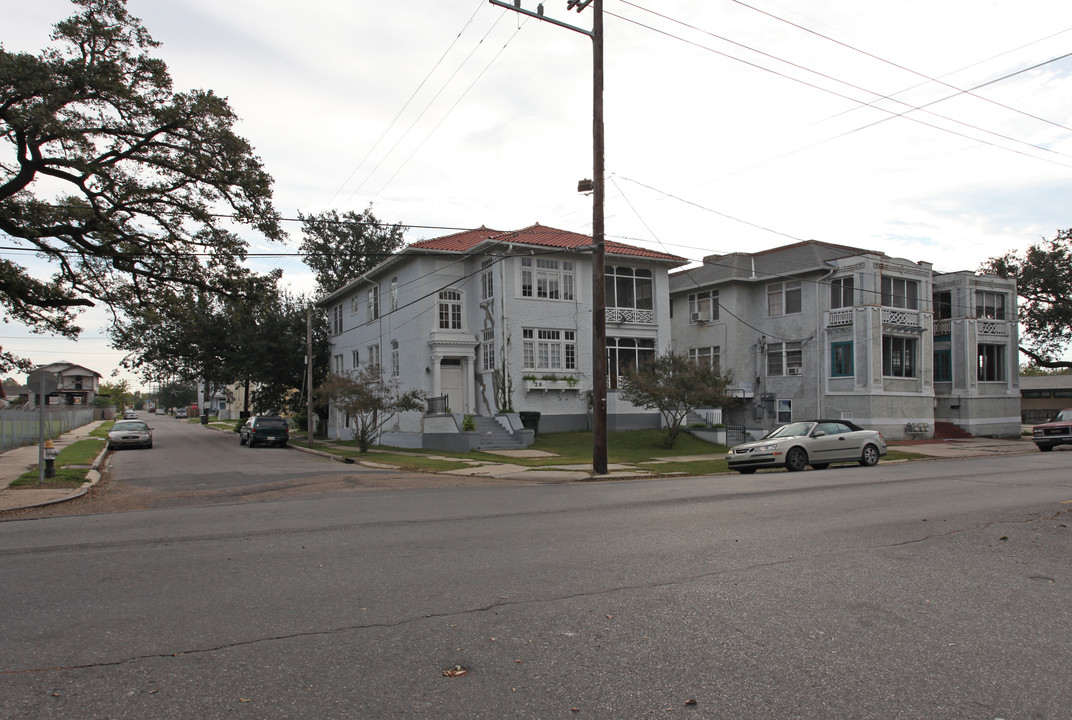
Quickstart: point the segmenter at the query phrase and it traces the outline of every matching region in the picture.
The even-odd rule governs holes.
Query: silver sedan
[[[108,434],[108,449],[114,449],[122,447],[134,447],[153,448],[153,430],[144,421],[136,420],[122,420],[115,422]]]
[[[863,466],[874,466],[887,452],[887,443],[880,432],[864,429],[846,420],[817,420],[790,423],[778,428],[762,439],[732,447],[727,457],[728,467],[743,474],[754,473],[757,469],[767,467],[784,467],[790,471],[802,471],[809,465],[815,469],[824,469],[834,462],[856,462]]]

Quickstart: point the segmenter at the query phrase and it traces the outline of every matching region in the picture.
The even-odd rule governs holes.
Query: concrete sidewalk
[[[61,502],[84,494],[90,486],[98,480],[100,476],[95,464],[101,461],[105,444],[101,443],[102,452],[97,457],[93,468],[87,476],[87,481],[81,488],[49,489],[19,488],[14,490],[8,486],[24,473],[38,465],[39,455],[39,448],[37,444],[16,448],[0,453],[0,512]],[[91,432],[101,425],[104,421],[94,421],[52,439],[57,450],[61,450],[65,447],[89,436]]]

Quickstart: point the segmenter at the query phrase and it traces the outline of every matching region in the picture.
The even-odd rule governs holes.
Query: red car
[[[1061,411],[1049,422],[1034,426],[1032,431],[1033,441],[1040,451],[1051,451],[1055,446],[1065,444],[1072,444],[1072,409],[1066,409]]]

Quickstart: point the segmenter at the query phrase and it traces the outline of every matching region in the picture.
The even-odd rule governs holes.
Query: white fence
[[[0,409],[0,452],[38,442],[40,429],[40,408],[35,407]],[[51,406],[44,409],[44,421],[45,437],[54,438],[64,433],[88,423],[100,416],[101,410],[87,407]]]

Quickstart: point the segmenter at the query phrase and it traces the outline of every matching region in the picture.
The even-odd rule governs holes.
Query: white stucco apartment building
[[[1017,436],[1020,430],[1015,281],[967,272],[935,273],[929,263],[889,257],[883,253],[811,240],[760,252],[708,256],[701,265],[670,276],[673,351],[712,362],[734,374],[734,385],[747,402],[732,418],[758,433],[788,421],[820,417],[849,419],[882,432],[892,440],[958,429],[972,435]]]
[[[378,363],[387,376],[397,378],[404,387],[422,390],[428,399],[425,411],[401,413],[392,419],[381,442],[398,446],[466,449],[496,427],[523,444],[531,439],[523,431],[518,413],[540,412],[540,432],[585,429],[591,427],[592,349],[592,239],[586,235],[535,225],[506,232],[482,228],[418,242],[322,299],[318,304],[328,311],[332,340],[332,372],[346,373],[366,362]],[[634,407],[617,397],[618,377],[622,368],[670,348],[669,271],[688,262],[683,258],[615,242],[606,242],[607,338],[609,384],[607,429],[612,430],[659,426],[659,414]],[[330,437],[352,437],[351,419],[332,409],[327,425]],[[475,438],[460,432],[466,415],[482,421]]]

